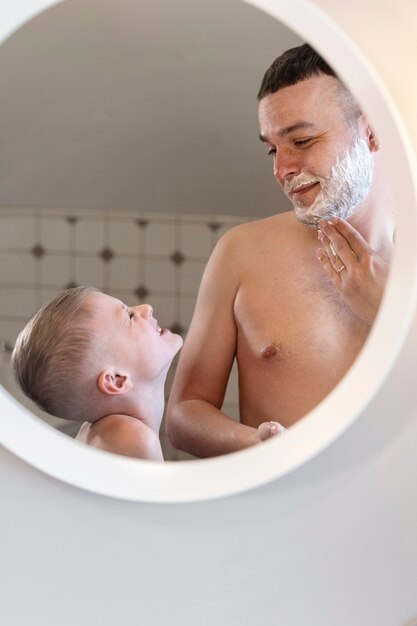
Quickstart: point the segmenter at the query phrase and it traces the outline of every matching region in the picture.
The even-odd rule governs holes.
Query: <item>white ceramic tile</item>
[[[146,254],[166,256],[170,256],[176,250],[175,231],[175,227],[174,223],[165,223],[151,222],[144,228],[145,238],[145,246]]]
[[[75,243],[77,251],[99,252],[105,247],[104,226],[104,221],[99,219],[94,219],[80,218],[73,227],[75,230]]]
[[[64,288],[68,284],[70,280],[73,280],[73,276],[71,275],[72,261],[69,256],[63,255],[46,254],[40,261],[42,283],[45,283],[55,285],[60,288]]]
[[[176,312],[174,298],[166,296],[152,294],[145,299],[147,303],[151,304],[154,310],[154,316],[158,321],[159,325],[164,328],[171,326],[178,321],[176,318]]]
[[[142,251],[140,249],[140,244],[142,237],[139,227],[133,219],[130,221],[123,221],[111,220],[109,228],[109,244],[111,249],[117,253],[132,254],[137,254]]]
[[[40,244],[48,251],[66,251],[70,250],[71,236],[71,230],[73,227],[68,223],[64,217],[60,218],[54,218],[42,218],[40,226]]]
[[[175,274],[176,266],[169,260],[148,259],[145,268],[145,286],[152,292],[162,292],[160,291],[171,292],[175,290]]]
[[[5,320],[0,320],[0,341],[8,342],[10,345],[14,345],[17,337],[20,332],[24,327],[29,319],[30,319],[31,315],[27,315],[27,319],[22,319],[21,321]]]
[[[0,279],[2,282],[15,283],[26,283],[33,284],[36,280],[37,273],[36,272],[39,261],[30,254],[28,253],[22,253],[18,254],[14,253],[0,253]]]
[[[75,258],[75,275],[74,280],[78,285],[93,286],[100,288],[104,282],[104,263],[100,257],[80,257]]]
[[[35,238],[35,217],[19,217],[13,218],[0,216],[0,248],[12,248],[16,247],[21,248],[31,248],[36,243]]]
[[[224,404],[222,408],[222,411],[230,418],[235,421],[239,422],[240,418],[239,405],[235,403],[236,404]]]
[[[180,280],[180,290],[182,294],[193,294],[197,295],[201,281],[202,276],[206,265],[206,261],[193,261],[186,261],[181,265],[179,270]]]
[[[38,300],[39,308],[40,308],[45,304],[47,303],[53,298],[61,291],[63,290],[63,287],[52,288],[48,288],[42,287],[39,291],[38,296]]]
[[[194,295],[190,296],[181,295],[179,300],[180,318],[179,322],[188,329],[191,323],[192,318],[194,311],[196,301],[196,297]]]
[[[205,222],[193,224],[185,223],[180,224],[180,247],[181,251],[185,256],[201,258],[207,258],[211,252],[212,232]]]
[[[142,273],[140,270],[140,263],[138,259],[124,259],[116,256],[108,263],[109,289],[113,288],[134,291],[143,282]]]
[[[216,231],[215,238],[216,242],[229,230],[235,226],[237,225],[232,223],[230,224],[224,224],[220,229]]]
[[[0,291],[0,316],[14,316],[18,318],[30,319],[37,310],[37,293],[35,289],[31,288],[2,288]]]

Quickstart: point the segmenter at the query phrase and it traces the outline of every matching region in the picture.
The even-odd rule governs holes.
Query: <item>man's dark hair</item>
[[[283,87],[287,87],[321,73],[336,77],[336,73],[310,45],[304,43],[304,45],[292,48],[286,51],[281,55],[275,59],[264,75],[258,95],[258,101],[267,95],[274,93]]]
[[[266,96],[272,94],[285,87],[289,87],[314,76],[322,74],[334,77],[338,80],[339,89],[337,95],[341,106],[345,113],[347,122],[355,125],[360,115],[361,111],[356,101],[350,92],[343,83],[335,72],[319,54],[308,44],[303,45],[289,49],[275,59],[264,75],[259,92],[257,96],[258,100],[262,100]]]

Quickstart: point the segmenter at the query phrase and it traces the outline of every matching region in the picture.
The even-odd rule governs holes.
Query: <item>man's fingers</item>
[[[367,242],[357,230],[348,222],[338,217],[336,217],[331,220],[334,230],[344,238],[359,261],[361,255],[369,251],[369,246]]]
[[[336,281],[340,278],[335,268],[330,261],[328,252],[325,249],[319,248],[316,253],[317,257],[321,263],[327,273],[335,285]],[[323,248],[325,248],[324,240],[323,242]],[[340,259],[338,263],[341,263]],[[340,285],[340,279],[339,282]]]

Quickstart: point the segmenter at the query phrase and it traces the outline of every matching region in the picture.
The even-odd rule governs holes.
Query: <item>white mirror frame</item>
[[[128,500],[150,502],[182,502],[204,500],[242,492],[283,476],[313,457],[338,437],[365,409],[395,363],[416,309],[417,282],[417,170],[412,145],[396,106],[372,65],[338,25],[316,6],[307,0],[244,0],[271,15],[293,30],[325,56],[345,81],[369,116],[385,149],[391,181],[395,181],[396,196],[396,249],[391,273],[380,312],[365,347],[348,373],[334,390],[320,405],[291,428],[283,437],[243,451],[212,459],[195,461],[156,463],[135,460],[102,452],[78,443],[43,423],[0,387],[0,441],[4,447],[34,467],[66,483],[100,494]],[[26,0],[18,3],[8,2],[0,6],[0,18],[4,18],[2,39],[39,11],[58,4],[57,0]]]

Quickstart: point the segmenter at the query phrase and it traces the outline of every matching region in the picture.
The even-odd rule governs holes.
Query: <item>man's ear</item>
[[[367,126],[366,131],[368,145],[371,152],[375,152],[379,151],[380,147],[380,146],[379,142],[371,126],[367,122]]]
[[[117,373],[114,369],[108,368],[100,373],[97,380],[97,386],[102,393],[109,395],[122,395],[130,391],[133,385],[131,378],[128,374]]]
[[[369,126],[368,142],[370,151],[372,152],[376,152],[380,150],[380,145],[375,135],[373,130]]]
[[[360,117],[360,124],[362,125],[363,131],[365,134],[365,139],[371,152],[376,152],[380,150],[380,145],[378,140],[374,132],[365,115],[363,113]]]

